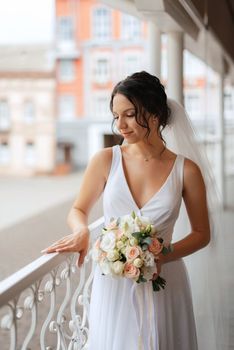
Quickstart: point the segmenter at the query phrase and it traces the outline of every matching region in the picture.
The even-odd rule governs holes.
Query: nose
[[[120,115],[117,121],[117,127],[119,130],[124,129],[128,128],[127,127],[127,124],[125,118],[122,118]]]

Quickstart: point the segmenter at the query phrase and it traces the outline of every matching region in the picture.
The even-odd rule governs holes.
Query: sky
[[[54,0],[0,0],[0,45],[13,44],[40,43],[47,43],[52,41],[54,29]]]

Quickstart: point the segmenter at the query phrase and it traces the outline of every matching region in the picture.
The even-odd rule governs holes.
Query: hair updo
[[[142,72],[137,72],[129,76],[125,79],[119,82],[114,88],[111,95],[110,106],[111,112],[113,112],[113,100],[116,94],[122,94],[133,104],[135,108],[136,117],[136,122],[141,126],[147,130],[146,132],[147,138],[150,132],[150,129],[147,116],[148,113],[153,116],[156,116],[158,119],[158,132],[162,140],[164,141],[160,132],[168,125],[170,116],[170,110],[167,104],[167,96],[164,87],[156,76],[150,74],[145,71],[140,71]]]

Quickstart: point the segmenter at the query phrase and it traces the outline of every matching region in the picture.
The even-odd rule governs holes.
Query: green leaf
[[[162,253],[164,255],[165,255],[169,253],[170,252],[168,248],[164,247],[163,246]]]
[[[133,210],[132,214],[131,214],[133,219],[137,218],[136,217],[136,215],[134,211]]]
[[[155,291],[160,291],[160,289],[165,289],[166,281],[166,280],[159,276],[158,275],[157,279],[152,281],[153,289]]]
[[[150,245],[152,243],[152,239],[149,237],[147,237],[143,239],[142,242],[142,243]]]
[[[136,232],[132,233],[132,236],[138,240],[141,240],[142,238],[142,233],[140,232]]]
[[[138,279],[138,282],[147,282],[147,280],[142,276],[144,275],[140,275]]]

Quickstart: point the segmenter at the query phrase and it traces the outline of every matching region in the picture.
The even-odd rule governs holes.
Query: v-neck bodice
[[[137,215],[149,217],[156,229],[164,239],[166,243],[171,241],[174,225],[179,213],[182,198],[183,180],[183,171],[184,157],[181,155],[177,155],[175,162],[166,180],[157,192],[140,208],[137,205],[129,188],[123,168],[122,159],[122,153],[119,145],[117,145],[112,148],[112,162],[107,182],[105,187],[103,199],[103,204],[105,223],[108,223],[112,217],[125,215],[135,211]]]

